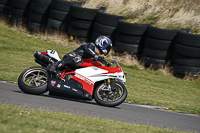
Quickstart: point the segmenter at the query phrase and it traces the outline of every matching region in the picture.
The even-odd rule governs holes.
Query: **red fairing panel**
[[[97,66],[97,67],[108,71],[108,73],[111,73],[122,72],[121,68],[119,67],[111,67],[101,66]]]
[[[102,66],[100,65],[102,64],[97,61],[92,61],[95,59],[92,58],[90,59],[83,59],[83,62],[81,66],[83,67],[96,66]]]
[[[87,67],[94,66],[108,71],[108,73],[122,72],[121,68],[119,66],[117,67],[112,67],[102,66],[102,64],[101,63],[97,61],[93,61],[93,59],[83,59],[84,62],[83,63],[81,66],[83,67]]]
[[[45,55],[47,55],[47,52],[39,52]]]
[[[81,83],[83,85],[83,89],[85,90],[92,95],[93,95],[94,83],[94,82],[87,78],[77,73],[72,77],[72,78],[77,81]]]

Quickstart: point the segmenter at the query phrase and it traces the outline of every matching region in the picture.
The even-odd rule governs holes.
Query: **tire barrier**
[[[11,0],[1,0],[0,3],[0,15],[4,15],[6,18],[10,15],[11,11]]]
[[[117,31],[115,44],[114,48],[115,52],[121,52],[119,53],[127,52],[131,54],[140,55],[142,51],[142,41],[144,37],[145,33],[146,30],[149,25],[147,24],[142,24],[128,23],[121,20],[119,20],[118,23],[118,29]]]
[[[70,17],[69,13],[70,9],[70,6],[73,5],[81,6],[82,3],[80,2],[73,2],[62,0],[52,0],[51,6],[49,14],[48,23],[48,28],[52,29],[53,31],[57,30],[55,31],[62,31],[67,32],[69,27],[69,23]]]
[[[173,67],[173,71],[174,75],[179,77],[183,77],[186,75],[200,76],[200,35],[190,34],[188,30],[170,30],[158,28],[152,26],[148,24],[137,24],[125,22],[123,21],[124,17],[122,16],[113,15],[103,12],[107,9],[100,6],[100,9],[93,9],[85,8],[81,7],[82,3],[63,0],[0,0],[0,15],[5,17],[9,20],[10,24],[20,24],[27,25],[29,30],[35,32],[48,29],[52,29],[49,31],[65,31],[68,35],[72,35],[76,38],[81,41],[95,41],[97,37],[102,36],[106,36],[110,38],[113,42],[113,46],[115,52],[127,52],[131,54],[137,55],[139,58],[141,54],[141,59],[146,67],[152,66],[155,68],[160,68],[166,65],[170,60]]]
[[[0,3],[0,4],[5,5],[10,5],[8,4],[12,1],[8,0],[1,0]]]
[[[71,5],[69,14],[70,14],[71,19],[70,22],[69,30],[69,34],[74,36],[80,41],[90,41],[92,28],[93,24],[93,21],[96,16],[98,9],[93,9],[85,8],[75,5]]]
[[[28,20],[28,14],[29,10],[30,0],[11,0],[11,16],[9,21],[11,25],[15,25],[14,24],[18,26],[21,25],[26,25]]]
[[[32,33],[32,31],[34,32],[43,31],[47,26],[48,19],[49,15],[50,6],[51,2],[51,0],[31,0],[30,8],[29,13],[29,17],[28,28]]]
[[[179,77],[183,77],[187,75],[192,75],[199,76],[200,74],[200,35],[191,34],[183,31],[178,31],[175,42],[174,48],[174,52],[172,60],[173,65],[173,69],[174,75],[178,76]]]
[[[164,67],[170,58],[171,53],[172,49],[173,42],[176,36],[177,32],[177,30],[170,30],[162,29],[151,26],[149,26],[147,30],[146,35],[144,41],[144,46],[142,54],[142,61],[146,67],[150,67],[151,66],[157,69],[157,68],[161,68]]]
[[[98,36],[102,36],[103,35],[109,37],[113,42],[114,43],[115,41],[117,28],[118,24],[118,20],[123,19],[125,18],[122,16],[113,15],[105,13],[101,11],[98,11],[98,12],[95,19],[94,24],[92,35],[90,40],[94,42]]]

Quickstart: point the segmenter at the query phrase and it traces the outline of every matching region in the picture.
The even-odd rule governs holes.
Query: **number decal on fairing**
[[[54,54],[55,52],[55,50],[51,50],[51,52],[49,53]]]
[[[47,50],[47,54],[51,57],[59,61],[61,60],[58,55],[57,51],[53,50]]]

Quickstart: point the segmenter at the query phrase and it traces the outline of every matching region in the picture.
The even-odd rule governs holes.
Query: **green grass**
[[[126,87],[128,88],[128,92],[129,92],[127,100],[136,103],[152,105],[167,107],[171,110],[181,111],[185,112],[196,113],[200,113],[200,82],[198,81],[189,81],[180,79],[173,77],[162,75],[164,74],[159,71],[143,70],[141,70],[136,67],[131,67],[121,66],[125,69],[123,70],[128,73],[126,77],[127,77],[127,82]]]
[[[1,55],[0,60],[0,80],[8,80],[17,81],[17,79],[20,73],[20,71],[22,71],[29,67],[37,65],[34,60],[34,56],[33,55],[34,51],[45,51],[49,49],[55,49],[62,56],[66,53],[73,50],[73,49],[69,47],[67,48],[63,46],[56,46],[55,43],[49,40],[42,40],[39,38],[35,36],[25,35],[21,34],[14,30],[1,26],[0,29],[0,51]]]
[[[174,133],[178,132],[178,129],[173,130],[158,128],[150,126],[146,126],[138,124],[134,124],[124,123],[106,119],[98,118],[93,118],[81,116],[78,116],[74,114],[71,114],[63,112],[41,111],[32,110],[9,105],[0,105],[0,132],[3,133],[31,133],[29,132],[38,133],[103,133],[101,132],[108,133],[130,133],[128,132],[135,133]],[[178,133],[182,133],[184,132],[180,132]]]
[[[167,107],[171,110],[184,112],[195,113],[200,114],[200,84],[199,80],[195,81],[189,81],[180,79],[170,76],[165,76],[162,72],[158,71],[153,71],[145,69],[141,69],[137,66],[128,66],[121,64],[121,65],[126,74],[127,81],[126,86],[128,90],[128,94],[127,101],[131,101],[133,103]],[[18,77],[22,71],[30,67],[39,65],[35,63],[33,53],[35,51],[45,51],[48,49],[53,49],[57,51],[62,56],[68,52],[72,51],[74,49],[69,43],[68,47],[56,44],[54,41],[48,40],[43,40],[38,37],[22,34],[17,31],[7,27],[4,25],[0,25],[0,76],[0,80],[13,81],[17,81]]]

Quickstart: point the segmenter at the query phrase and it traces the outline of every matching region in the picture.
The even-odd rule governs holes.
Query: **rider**
[[[66,54],[63,58],[63,60],[53,63],[48,66],[49,71],[57,74],[57,72],[56,70],[60,68],[62,66],[67,66],[78,67],[83,63],[83,59],[94,58],[94,60],[99,61],[108,66],[110,65],[110,64],[106,62],[104,57],[103,56],[99,56],[99,54],[102,54],[107,55],[109,52],[112,46],[112,42],[108,37],[104,36],[100,36],[96,39],[95,44],[91,42],[86,44],[82,45],[75,50],[71,52]]]

